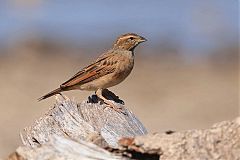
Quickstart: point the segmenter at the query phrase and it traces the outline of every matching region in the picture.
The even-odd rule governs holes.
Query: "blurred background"
[[[37,98],[57,87],[80,69],[94,60],[97,56],[110,48],[117,37],[121,34],[129,32],[134,32],[148,38],[147,42],[142,44],[135,49],[136,55],[135,68],[131,74],[123,83],[110,89],[124,100],[128,108],[132,110],[146,126],[149,132],[163,132],[167,130],[181,130],[210,127],[212,123],[234,118],[238,115],[239,97],[238,92],[239,88],[238,83],[239,68],[238,63],[239,44],[238,39],[239,20],[238,1],[234,0],[206,0],[198,1],[184,0],[180,1],[176,0],[153,0],[145,1],[141,0],[121,1],[99,0],[85,1],[74,0],[70,1],[56,0],[47,1],[35,0],[0,0],[0,90],[0,157],[4,157],[17,148],[21,144],[19,133],[23,128],[32,124],[34,120],[44,114],[55,102],[55,97],[37,103]],[[79,102],[86,99],[93,92],[81,91],[71,91],[63,94]]]

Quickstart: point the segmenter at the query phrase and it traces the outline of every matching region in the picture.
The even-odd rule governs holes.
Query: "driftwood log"
[[[64,97],[58,97],[57,102],[44,116],[34,122],[32,126],[25,128],[21,133],[22,142],[24,146],[20,146],[17,150],[8,157],[8,159],[40,160],[70,159],[74,160],[81,159],[87,160],[100,159],[106,160],[123,159],[150,159],[173,160],[183,159],[190,160],[194,159],[205,160],[209,159],[234,160],[240,159],[240,118],[230,121],[226,121],[215,124],[210,129],[200,130],[193,130],[178,132],[169,131],[165,133],[153,134],[147,134],[147,131],[141,122],[135,117],[133,113],[126,108],[118,97],[111,92],[105,90],[105,97],[114,100],[118,106],[123,107],[124,114],[117,112],[98,101],[95,95],[88,98],[88,100],[79,104]]]

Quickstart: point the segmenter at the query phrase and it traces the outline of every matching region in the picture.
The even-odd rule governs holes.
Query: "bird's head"
[[[126,50],[133,51],[136,46],[141,43],[147,41],[145,38],[134,33],[129,33],[122,35],[118,37],[118,38],[114,44],[114,49],[122,49]]]

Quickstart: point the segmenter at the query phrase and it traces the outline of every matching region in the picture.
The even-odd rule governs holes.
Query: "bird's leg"
[[[99,89],[95,92],[98,98],[99,98],[106,104],[110,107],[114,109],[116,111],[122,113],[122,108],[115,105],[109,100],[105,98],[102,94],[103,89],[102,91],[102,89]]]

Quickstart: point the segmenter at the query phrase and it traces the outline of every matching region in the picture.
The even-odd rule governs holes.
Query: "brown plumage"
[[[102,90],[113,86],[118,84],[124,80],[130,73],[134,65],[134,50],[137,45],[147,40],[146,39],[136,34],[132,33],[129,33],[122,35],[118,38],[113,46],[113,48],[108,51],[97,58],[97,60],[88,66],[84,68],[77,73],[67,81],[60,85],[60,87],[54,90],[38,99],[39,101],[47,98],[64,91],[72,90],[76,89],[83,90],[96,91],[96,95],[101,99],[107,104],[108,104],[115,109],[119,111],[119,108],[116,108],[109,100],[105,99],[102,95]]]

